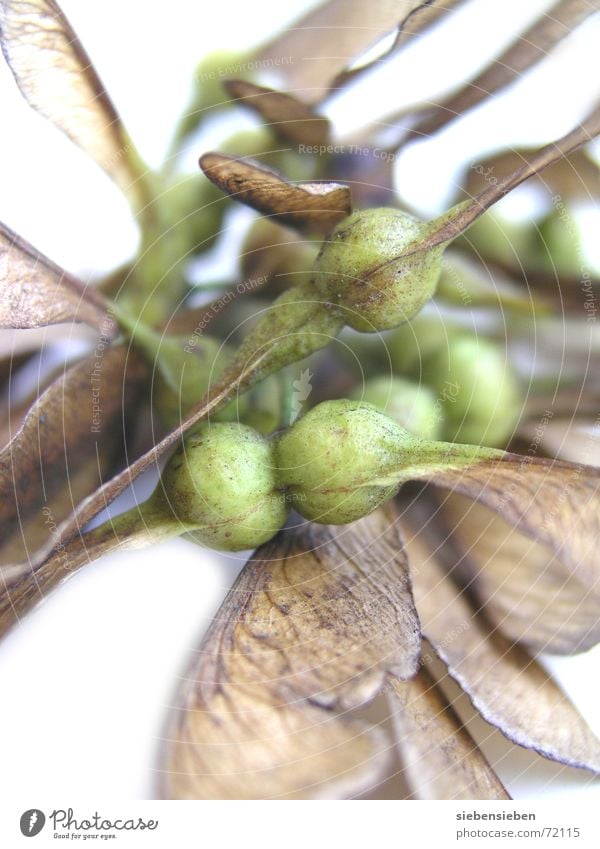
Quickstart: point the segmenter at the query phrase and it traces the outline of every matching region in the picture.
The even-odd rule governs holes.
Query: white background
[[[244,561],[238,557],[224,558],[179,540],[150,549],[106,558],[76,575],[0,644],[1,717],[0,726],[0,794],[35,801],[36,796],[74,800],[151,798],[157,751],[166,714],[179,674]],[[268,36],[307,4],[264,0],[211,4],[188,0],[171,0],[166,4],[137,0],[64,0],[62,5],[90,53],[129,130],[150,166],[158,166],[168,147],[170,131],[188,99],[191,74],[200,56],[216,47],[246,47]],[[0,61],[0,101],[2,105],[0,218],[67,269],[80,274],[109,269],[135,252],[137,230],[118,191],[86,157],[24,104],[5,65]],[[543,143],[565,132],[579,120],[594,94],[590,80],[598,80],[598,24],[595,20],[558,48],[524,83],[432,140],[409,149],[398,164],[398,179],[407,198],[427,215],[440,211],[458,166],[477,154],[504,145]],[[549,3],[541,0],[475,0],[449,23],[445,32],[408,48],[383,77],[366,80],[359,105],[344,95],[327,109],[341,131],[352,129],[358,113],[364,121],[420,97],[434,97],[466,77]],[[507,744],[501,735],[481,725],[484,749],[517,799],[600,791],[587,775],[553,765]],[[600,715],[595,697],[600,654],[551,662],[570,695],[600,735]],[[189,152],[190,167],[211,141],[205,139]],[[590,258],[598,261],[598,238],[589,243]],[[522,201],[513,203],[515,214],[523,214]]]

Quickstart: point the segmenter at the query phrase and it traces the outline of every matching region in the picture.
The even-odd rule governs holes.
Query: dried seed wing
[[[260,115],[264,122],[281,138],[297,144],[309,146],[327,146],[330,135],[330,124],[328,120],[314,112],[312,108],[296,98],[291,94],[256,85],[248,81],[231,79],[224,82],[224,87],[231,96]]]
[[[117,184],[128,195],[138,199],[143,194],[141,164],[117,113],[99,78],[91,61],[66,17],[55,0],[3,0],[0,4],[0,40],[3,52],[20,90],[30,105],[50,121],[86,152]]]
[[[402,756],[408,780],[417,798],[438,800],[447,799],[508,800],[510,796],[470,734],[424,667],[414,679],[402,682],[391,677],[388,696],[393,714],[397,744]]]
[[[385,764],[384,740],[344,712],[373,698],[383,684],[386,668],[395,668],[403,678],[413,673],[419,656],[419,630],[405,573],[406,565],[391,513],[381,511],[352,526],[331,528],[308,525],[286,530],[259,550],[240,575],[197,652],[177,697],[167,730],[161,766],[163,794],[171,798],[309,798],[354,795],[368,788]]]
[[[108,316],[109,304],[101,294],[70,275],[14,233],[0,222],[0,328],[30,329],[68,322],[84,323],[111,337],[117,333],[117,324]]]
[[[253,162],[216,153],[205,153],[200,160],[200,165],[206,176],[223,191],[235,199],[266,215],[275,217],[278,222],[291,225],[300,230],[325,234],[351,212],[351,197],[349,188],[342,184],[329,182],[291,183],[275,171]]]

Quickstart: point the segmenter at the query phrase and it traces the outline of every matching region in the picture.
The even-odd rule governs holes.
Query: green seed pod
[[[554,210],[542,219],[535,232],[533,262],[535,266],[551,274],[567,275],[579,274],[582,262],[581,258],[583,249],[581,235],[575,219],[565,209],[560,213]]]
[[[376,407],[411,433],[423,439],[434,440],[440,438],[442,426],[442,416],[436,405],[435,395],[429,388],[398,377],[383,376],[367,380],[364,386],[358,387],[352,395],[354,399]]]
[[[442,316],[437,313],[421,313],[408,323],[397,329],[386,338],[393,370],[400,375],[408,374],[418,376],[421,372],[425,363],[439,351],[447,348],[450,339],[458,332],[456,327],[452,325]]]
[[[441,269],[442,245],[426,252],[417,252],[395,261],[407,248],[426,236],[430,225],[401,210],[390,208],[378,208],[355,212],[343,220],[334,230],[323,246],[315,264],[317,288],[334,303],[343,307],[346,323],[357,330],[367,332],[394,328],[414,317],[434,295]]]
[[[395,494],[400,483],[370,484],[387,470],[403,462],[410,463],[411,448],[420,441],[372,405],[350,400],[324,401],[311,410],[280,437],[275,448],[275,457],[281,483],[289,488],[289,497],[297,511],[306,518],[323,523],[341,524],[354,521],[371,512]]]
[[[426,379],[435,391],[444,416],[443,439],[475,445],[505,446],[513,432],[521,411],[521,402],[518,381],[503,352],[494,343],[465,334],[453,339],[449,345],[429,361],[426,370]]]
[[[153,498],[154,505],[170,511],[186,530],[194,532],[194,537],[204,544],[217,549],[235,551],[253,548],[269,540],[285,523],[289,509],[284,493],[279,489],[272,458],[272,446],[265,438],[249,427],[233,423],[220,423],[202,426],[169,461]]]

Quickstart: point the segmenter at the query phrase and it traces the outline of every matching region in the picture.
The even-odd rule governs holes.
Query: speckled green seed
[[[409,246],[426,235],[429,225],[400,210],[391,208],[377,208],[355,212],[340,223],[323,246],[315,265],[317,289],[334,303],[344,307],[345,322],[358,331],[371,332],[394,328],[415,316],[434,295],[441,268],[442,245],[427,252],[419,252],[393,262]]]
[[[436,440],[441,434],[443,417],[436,407],[436,399],[434,393],[427,387],[402,378],[390,376],[381,376],[367,380],[363,386],[358,387],[352,394],[353,398],[376,407],[411,433],[423,439]]]
[[[269,540],[285,523],[289,508],[283,491],[279,488],[273,463],[271,444],[252,428],[234,423],[218,423],[204,426],[186,441],[184,446],[172,457],[165,470],[155,496],[164,504],[166,499],[176,518],[202,543],[216,549],[235,551],[253,548]]]
[[[402,462],[403,457],[410,455],[412,445],[417,441],[403,428],[372,405],[350,400],[325,401],[311,410],[280,438],[275,448],[275,457],[281,483],[289,488],[289,497],[297,511],[306,518],[323,523],[341,524],[353,521],[371,512],[395,494],[398,484],[380,486],[367,484],[390,467]]]

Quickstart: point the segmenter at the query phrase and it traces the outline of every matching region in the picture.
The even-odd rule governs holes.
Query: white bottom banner
[[[194,846],[221,841],[227,846],[298,849],[310,847],[341,846],[345,849],[416,845],[480,847],[490,846],[529,847],[542,845],[596,849],[600,846],[600,821],[591,803],[534,803],[370,801],[342,802],[255,802],[209,801],[178,802],[160,801],[81,803],[66,804],[62,802],[42,804],[38,798],[22,805],[4,802],[0,814],[0,847],[60,845],[72,842],[122,846]]]

